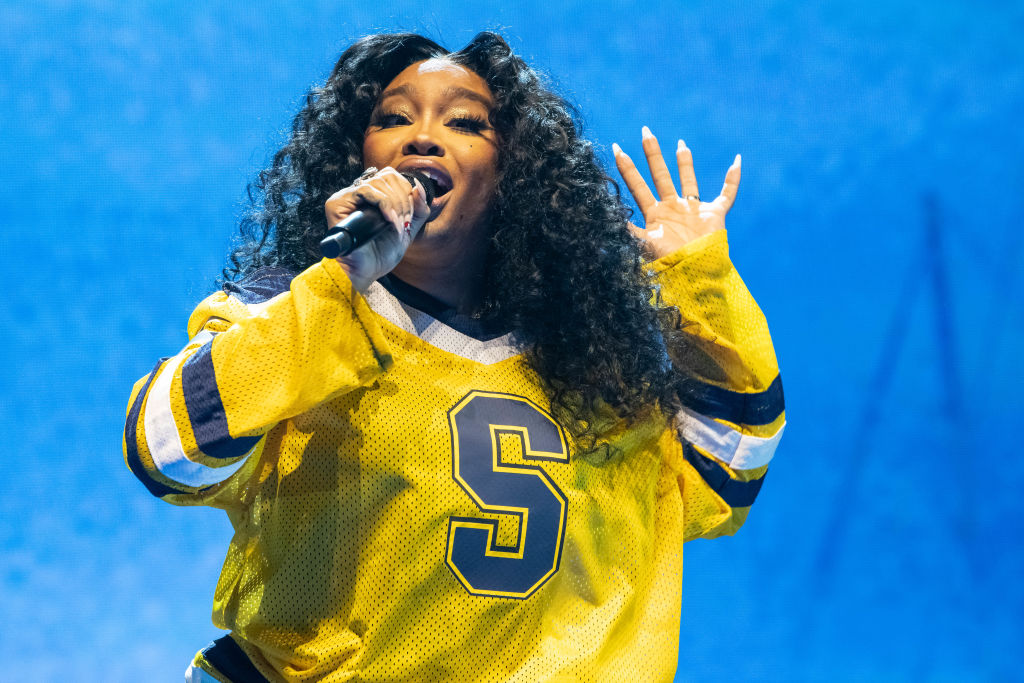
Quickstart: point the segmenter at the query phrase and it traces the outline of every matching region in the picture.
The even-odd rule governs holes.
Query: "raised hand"
[[[629,226],[634,236],[644,241],[646,250],[655,259],[673,252],[692,240],[725,227],[725,217],[735,201],[741,176],[741,159],[738,153],[727,171],[721,193],[712,201],[704,203],[700,200],[691,151],[680,138],[676,153],[682,187],[682,197],[677,192],[656,138],[645,125],[642,131],[642,145],[658,197],[654,196],[630,157],[616,144],[612,144],[617,168],[644,217],[645,229]]]

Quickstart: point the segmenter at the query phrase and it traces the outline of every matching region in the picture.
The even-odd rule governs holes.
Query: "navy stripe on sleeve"
[[[125,428],[126,459],[129,468],[132,472],[155,497],[162,497],[169,494],[183,493],[182,491],[169,487],[155,480],[147,473],[139,455],[137,437],[137,428],[143,402],[151,384],[157,375],[162,366],[168,359],[164,358],[159,361],[154,369],[150,374],[145,384],[139,392],[127,416]]]
[[[215,640],[206,648],[202,652],[203,657],[221,673],[234,683],[269,683],[267,679],[261,674],[242,649],[228,634]]]
[[[746,482],[733,479],[716,461],[700,453],[691,445],[683,442],[683,448],[686,459],[698,472],[705,481],[729,506],[734,508],[747,507],[753,504],[760,490],[764,480],[764,476],[754,480]]]
[[[205,344],[184,363],[182,369],[182,386],[187,410],[197,445],[202,452],[211,457],[222,459],[234,458],[243,455],[251,450],[262,437],[258,436],[232,438],[229,433],[225,411],[216,382],[212,356],[213,339]]]
[[[735,424],[758,425],[770,424],[784,412],[785,407],[781,375],[777,375],[769,387],[763,392],[752,393],[736,392],[692,379],[681,382],[678,393],[681,403],[686,407],[705,416],[725,420]]]

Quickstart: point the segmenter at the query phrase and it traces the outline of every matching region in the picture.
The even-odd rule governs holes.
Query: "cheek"
[[[475,196],[481,198],[481,203],[488,204],[495,191],[497,179],[497,162],[496,155],[488,155],[478,160],[471,175],[471,184],[473,188]]]
[[[487,207],[491,202],[495,193],[496,179],[492,170],[488,169],[482,169],[472,175],[467,184],[467,191],[465,197],[466,203],[480,209]]]
[[[375,166],[379,168],[387,165],[390,159],[389,150],[389,146],[386,140],[381,139],[381,135],[370,134],[364,140],[362,147],[362,155],[364,167]]]
[[[364,142],[362,150],[363,165],[366,167],[372,165],[375,158],[374,149],[374,145]]]

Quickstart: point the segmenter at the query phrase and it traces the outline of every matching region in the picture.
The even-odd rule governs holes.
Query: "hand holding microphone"
[[[426,175],[415,171],[400,173],[389,167],[380,170],[370,167],[353,185],[334,194],[325,204],[327,224],[333,226],[321,244],[321,251],[325,257],[337,259],[348,274],[355,288],[362,293],[375,280],[393,269],[401,259],[409,245],[428,218],[436,186]]]

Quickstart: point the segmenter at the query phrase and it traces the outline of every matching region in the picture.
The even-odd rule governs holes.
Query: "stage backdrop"
[[[1005,681],[1022,671],[1024,465],[1020,453],[1024,270],[1021,113],[1024,109],[1024,10],[1014,2],[771,2],[561,3],[555,2],[347,3],[7,2],[0,5],[0,271],[4,278],[0,423],[7,450],[0,461],[0,681],[176,681],[196,650],[218,635],[209,619],[213,590],[231,530],[221,511],[175,508],[150,497],[122,463],[121,431],[131,383],[184,344],[188,312],[214,287],[243,205],[245,186],[279,146],[307,88],[324,80],[341,50],[355,38],[374,31],[417,30],[457,50],[479,29],[497,29],[581,109],[589,136],[610,168],[613,141],[639,158],[641,125],[648,125],[667,145],[682,136],[693,150],[704,196],[714,196],[735,153],[743,153],[743,184],[728,222],[733,258],[770,322],[785,381],[789,427],[750,520],[737,537],[687,545],[678,681],[804,680]]]

